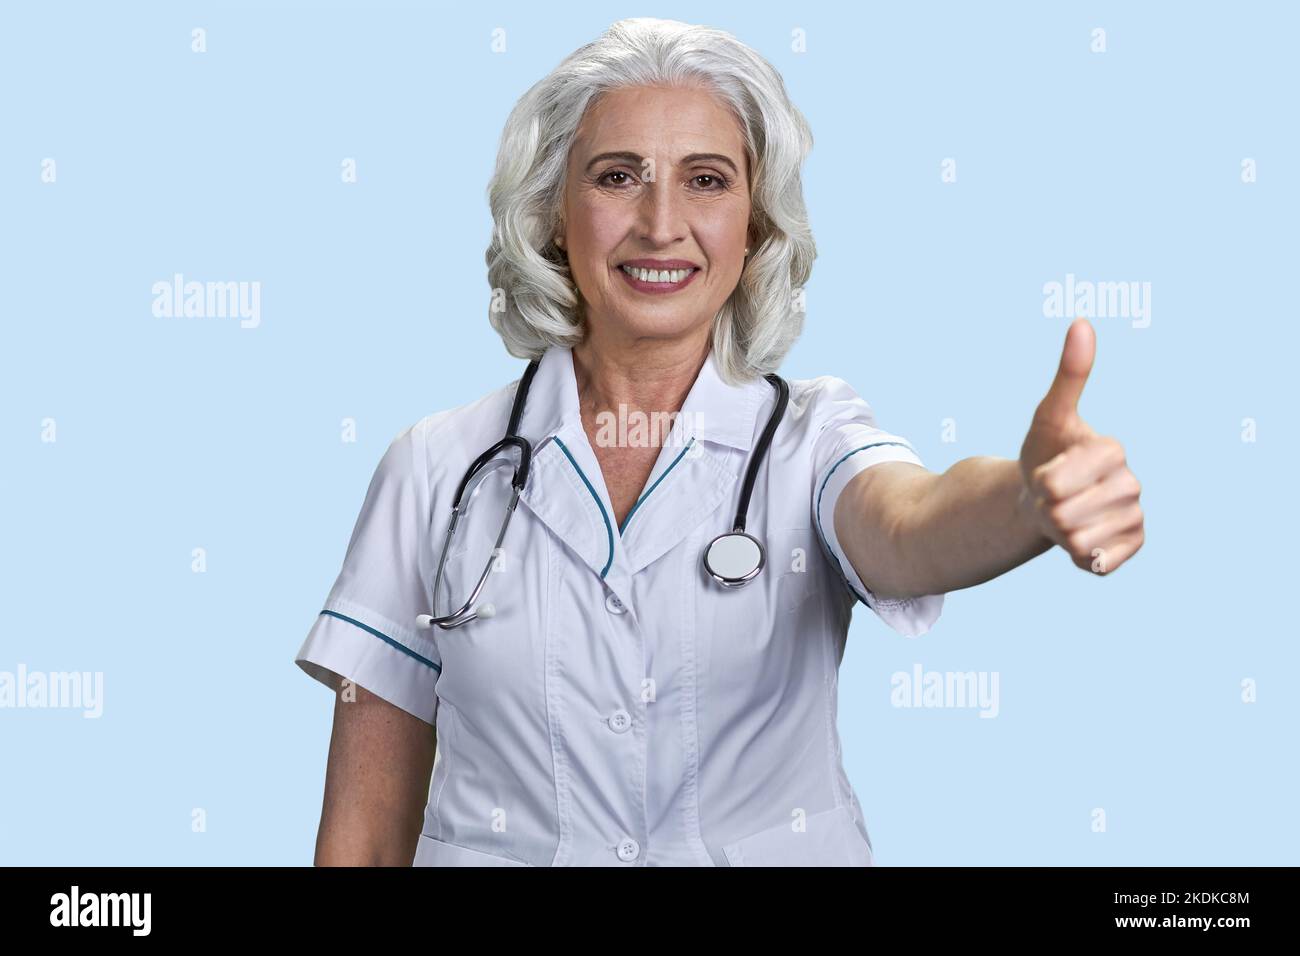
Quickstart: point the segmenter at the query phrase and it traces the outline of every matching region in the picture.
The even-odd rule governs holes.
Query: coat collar
[[[716,533],[728,531],[747,460],[756,440],[759,409],[775,392],[761,377],[739,386],[730,386],[719,377],[710,349],[635,506],[619,529],[601,469],[582,424],[571,347],[551,346],[542,356],[525,403],[518,432],[534,444],[532,472],[520,500],[628,606],[634,609],[630,577],[702,527],[717,526]]]

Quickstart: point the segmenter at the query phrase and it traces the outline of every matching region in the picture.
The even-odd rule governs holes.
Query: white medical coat
[[[482,598],[498,612],[450,631],[416,629],[416,616],[431,611],[433,581],[456,488],[469,464],[504,433],[517,381],[467,405],[430,415],[394,438],[374,473],[339,574],[295,661],[323,683],[331,670],[436,727],[437,752],[415,865],[872,865],[871,843],[858,800],[843,769],[837,725],[837,677],[853,605],[859,598],[898,633],[919,637],[939,618],[944,595],[878,601],[858,577],[835,537],[833,515],[838,494],[859,471],[882,461],[922,462],[908,441],[877,428],[871,407],[838,377],[791,380],[789,404],[755,482],[746,528],[766,544],[767,565],[746,587],[733,590],[718,586],[702,567],[703,549],[714,536],[730,530],[747,463],[777,398],[764,378],[733,388],[720,379],[709,354],[636,505],[620,530],[580,415],[571,348],[551,347],[539,363],[518,431],[535,444],[531,475]],[[456,561],[465,545],[453,547],[445,576],[459,606],[484,568]],[[492,512],[493,538],[509,496],[486,485],[472,505]]]

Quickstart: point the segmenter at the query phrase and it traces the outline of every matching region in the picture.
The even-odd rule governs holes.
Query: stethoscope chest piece
[[[703,560],[706,570],[722,586],[733,588],[741,587],[758,575],[765,562],[765,554],[762,544],[750,534],[740,531],[735,531],[716,536],[705,549]]]

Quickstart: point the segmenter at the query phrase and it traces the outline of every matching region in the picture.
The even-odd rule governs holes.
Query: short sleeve
[[[847,587],[895,631],[909,637],[918,637],[929,631],[941,613],[944,595],[940,594],[893,600],[878,599],[864,584],[848,559],[836,536],[833,518],[839,495],[856,475],[870,466],[889,461],[902,461],[922,465],[920,457],[907,440],[877,427],[872,409],[844,380],[830,376],[813,379],[811,406],[817,432],[814,449],[813,517],[823,547],[840,571]]]
[[[340,571],[295,660],[306,673],[329,686],[332,671],[432,725],[436,716],[436,683],[442,667],[435,641],[415,625],[417,615],[430,611],[421,556],[428,543],[429,495],[425,434],[418,426],[411,426],[391,442],[373,474]]]

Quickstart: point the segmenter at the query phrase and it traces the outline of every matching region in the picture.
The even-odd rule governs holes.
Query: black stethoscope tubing
[[[748,464],[731,530],[713,539],[706,548],[703,559],[706,571],[720,584],[729,588],[741,587],[756,576],[765,564],[765,553],[762,543],[746,530],[748,508],[759,468],[766,456],[775,432],[786,410],[789,393],[788,384],[774,372],[764,376],[777,392],[776,402]],[[479,455],[469,467],[457,487],[452,503],[452,515],[438,566],[434,595],[441,580],[447,555],[461,514],[462,499],[475,475],[506,448],[517,447],[521,453],[512,478],[512,497],[497,540],[499,547],[520,495],[528,480],[533,452],[532,443],[517,433],[527,396],[541,360],[535,358],[528,365],[517,388],[505,436]],[[416,623],[422,628],[437,626],[447,630],[489,613],[470,612],[486,579],[485,571],[464,607],[446,616],[419,615]]]

